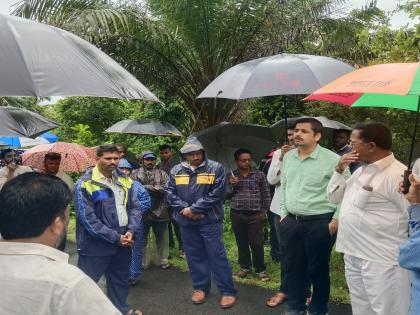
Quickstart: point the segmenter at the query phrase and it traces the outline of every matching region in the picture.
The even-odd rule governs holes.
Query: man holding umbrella
[[[210,293],[211,279],[212,275],[222,296],[220,303],[221,308],[230,308],[236,303],[236,291],[233,285],[232,274],[223,242],[223,222],[224,214],[223,205],[226,189],[226,176],[223,166],[216,162],[207,159],[203,146],[195,137],[189,137],[180,151],[186,160],[171,170],[170,178],[165,190],[170,205],[174,210],[174,217],[180,225],[184,248],[193,283],[194,291],[192,295],[192,303],[197,304],[205,303],[206,295]]]

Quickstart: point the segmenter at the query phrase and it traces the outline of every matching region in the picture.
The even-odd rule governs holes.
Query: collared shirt
[[[238,170],[232,171],[236,177],[238,177],[239,181],[235,186],[229,185],[229,192],[228,194],[232,196],[230,206],[233,209],[237,210],[258,211],[262,211],[266,212],[269,208],[271,200],[270,189],[265,175],[260,171],[251,170],[247,177],[243,177]]]
[[[282,218],[289,213],[297,215],[315,215],[329,213],[334,213],[334,218],[338,218],[338,206],[330,202],[327,197],[327,186],[329,181],[340,158],[336,153],[317,145],[313,152],[302,161],[299,157],[298,149],[294,149],[290,151],[284,156],[281,177],[281,191],[280,198],[281,210],[280,214]],[[348,169],[347,174],[349,175]]]
[[[111,315],[121,314],[112,304],[96,284],[78,268],[68,263],[68,255],[51,247],[39,244],[0,241],[0,314],[14,315],[29,314],[53,315],[60,314],[66,315],[83,314],[98,314]]]
[[[119,224],[120,228],[128,225],[128,216],[126,206],[124,202],[125,198],[125,192],[123,188],[123,187],[114,183],[112,178],[108,178],[104,176],[100,173],[101,175],[100,182],[112,190],[114,194],[115,198],[116,207]]]
[[[405,166],[394,158],[393,154],[384,158],[368,165],[363,165],[346,181],[343,175],[335,172],[329,183],[328,190],[329,198],[332,202],[341,203],[341,207],[336,247],[337,251],[363,259],[380,263],[387,263],[393,265],[398,265],[399,245],[408,237],[408,216],[407,211],[408,203],[402,194],[398,192],[399,186]]]

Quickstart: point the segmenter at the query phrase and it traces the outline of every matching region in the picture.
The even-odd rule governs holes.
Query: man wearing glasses
[[[336,250],[344,254],[346,278],[350,293],[353,315],[394,315],[407,314],[410,302],[410,283],[408,271],[398,266],[399,245],[407,239],[408,223],[408,204],[403,195],[398,192],[398,188],[401,177],[406,167],[396,159],[391,151],[392,137],[390,130],[383,124],[371,122],[357,124],[352,131],[350,144],[352,148],[352,152],[342,156],[336,167],[335,172],[328,185],[328,196],[330,201],[341,205],[339,220],[340,226],[337,238]],[[349,164],[358,160],[362,165],[347,181],[342,174]]]

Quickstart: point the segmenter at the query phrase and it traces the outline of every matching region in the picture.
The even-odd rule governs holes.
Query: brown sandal
[[[286,294],[282,292],[279,292],[277,293],[266,301],[266,305],[273,308],[278,306],[282,304],[287,298],[287,296]]]

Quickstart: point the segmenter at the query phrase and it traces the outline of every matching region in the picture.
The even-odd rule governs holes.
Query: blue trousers
[[[102,275],[105,275],[107,286],[107,295],[109,299],[121,313],[125,314],[132,308],[127,303],[129,287],[128,281],[129,277],[129,267],[131,260],[131,248],[119,246],[116,254],[111,256],[91,256],[79,255],[78,262],[78,267],[94,281],[98,282]]]
[[[143,233],[144,226],[143,221],[141,221],[138,229],[134,235],[134,242],[132,246],[132,255],[131,262],[129,270],[129,280],[136,280],[142,274],[143,270]]]
[[[223,241],[222,231],[223,227],[222,223],[197,225],[184,226],[180,225],[184,249],[192,280],[194,289],[198,289],[203,290],[207,295],[210,291],[211,287],[211,274],[220,292],[223,295],[235,296],[237,292],[233,286],[232,273],[227,257],[225,248]]]

